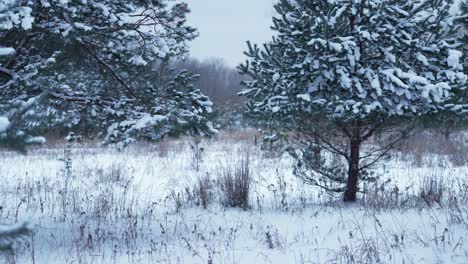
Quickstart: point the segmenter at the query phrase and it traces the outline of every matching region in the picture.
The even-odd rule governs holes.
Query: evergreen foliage
[[[240,93],[250,99],[247,105],[249,113],[275,120],[297,137],[295,147],[289,150],[298,162],[294,173],[309,183],[323,187],[331,191],[344,193],[344,201],[355,201],[359,180],[375,180],[369,169],[378,161],[388,156],[391,150],[411,129],[408,122],[417,117],[449,111],[461,114],[466,111],[458,100],[466,88],[467,77],[463,70],[462,43],[457,35],[457,17],[448,13],[453,1],[441,0],[365,0],[361,1],[341,0],[281,0],[275,6],[277,14],[273,19],[273,29],[276,33],[272,41],[260,46],[249,44],[247,53],[248,59],[239,69],[254,80],[244,82],[245,89]],[[373,145],[364,147],[363,143],[371,139],[376,133],[384,137]],[[329,156],[339,156],[335,160]]]
[[[128,1],[118,0],[82,1],[44,0],[38,1],[18,0],[13,11],[7,14],[11,23],[3,23],[0,33],[0,45],[13,48],[16,52],[12,55],[1,60],[2,69],[0,77],[0,103],[19,99],[26,100],[48,91],[49,99],[38,112],[53,118],[44,119],[48,126],[73,128],[86,126],[92,133],[101,132],[106,143],[120,143],[124,145],[141,138],[155,140],[168,135],[193,132],[209,135],[216,133],[210,121],[211,102],[201,92],[193,88],[194,74],[171,70],[171,58],[182,58],[187,55],[189,42],[197,36],[196,29],[186,25],[186,15],[189,11],[187,4],[161,0],[136,0]]]
[[[14,245],[14,243],[18,241],[20,239],[27,237],[32,231],[32,229],[27,222],[22,223],[6,227],[0,227],[0,251],[10,251]]]
[[[11,101],[6,104],[0,101],[0,147],[6,147],[25,152],[25,146],[34,143],[42,143],[44,139],[40,137],[34,137],[22,129],[25,127],[24,121],[27,120],[31,122],[36,115],[30,111],[38,101],[42,100],[46,96],[43,94],[36,98],[32,98],[27,102],[16,100]],[[32,228],[27,223],[23,223],[18,225],[0,227],[0,251],[6,251],[11,250],[15,242],[27,236],[32,232]],[[18,8],[13,1],[0,1],[0,28],[13,28],[12,18],[16,18],[16,21],[25,21],[29,19],[29,14],[28,9]],[[10,56],[15,54],[15,50],[10,47],[0,47],[0,56]],[[0,72],[9,74],[7,70],[0,66]]]
[[[4,147],[24,152],[27,150],[25,148],[27,144],[41,143],[45,142],[42,137],[35,137],[28,132],[33,128],[37,128],[40,121],[39,114],[33,110],[46,96],[45,92],[39,95],[25,100],[21,97],[13,98],[4,98],[0,96],[0,147]],[[30,9],[19,5],[14,1],[0,1],[0,29],[7,30],[15,30],[18,28],[30,28],[32,19],[30,16]],[[15,77],[10,79],[0,86],[0,94],[6,93],[11,84],[18,78],[17,74],[0,64],[0,75]],[[11,47],[2,45],[0,48],[0,59],[5,58],[5,61],[13,60],[14,57],[18,56],[17,51]]]

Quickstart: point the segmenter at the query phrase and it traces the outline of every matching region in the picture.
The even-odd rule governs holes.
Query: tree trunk
[[[450,135],[454,132],[456,124],[456,121],[453,119],[450,118],[445,121],[447,122],[443,124],[443,128],[442,132],[446,141],[449,142],[450,142]]]
[[[446,126],[443,133],[444,135],[445,140],[448,142],[450,141],[450,135],[452,131],[452,129],[450,125],[446,125]]]
[[[360,127],[356,124],[353,129],[353,136],[350,141],[350,158],[349,163],[347,184],[343,199],[346,202],[355,202],[357,198],[358,182],[359,171],[360,151],[361,142],[360,137]]]

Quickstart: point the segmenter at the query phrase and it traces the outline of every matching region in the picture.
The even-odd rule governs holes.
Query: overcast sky
[[[270,30],[273,5],[273,0],[186,0],[192,12],[189,16],[189,25],[198,28],[200,35],[197,39],[192,42],[191,56],[201,59],[213,57],[219,57],[224,59],[229,65],[234,66],[245,60],[243,52],[246,48],[246,41],[249,40],[255,43],[263,42],[270,39],[272,34]]]

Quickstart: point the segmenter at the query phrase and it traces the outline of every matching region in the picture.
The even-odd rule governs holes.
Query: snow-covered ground
[[[377,172],[392,180],[382,191],[380,183],[367,187],[371,192],[356,205],[346,205],[310,186],[305,186],[292,175],[292,161],[288,156],[270,157],[261,152],[250,139],[236,140],[225,137],[201,143],[202,150],[197,158],[189,140],[170,141],[151,146],[136,146],[121,152],[111,148],[94,148],[76,145],[71,152],[72,169],[68,180],[63,160],[64,148],[45,148],[33,150],[26,156],[8,152],[0,152],[0,223],[9,224],[27,219],[35,226],[35,234],[18,245],[15,255],[2,254],[0,262],[13,263],[224,263],[468,263],[468,166],[454,166],[442,156],[430,156],[419,167],[398,155],[395,159],[376,168]],[[224,198],[218,182],[225,171],[235,167],[248,153],[253,181],[249,198],[250,210],[224,208],[220,201]],[[429,206],[421,196],[421,189],[427,188],[429,181],[443,190],[442,203]],[[211,199],[207,209],[197,205],[200,178],[207,184]]]

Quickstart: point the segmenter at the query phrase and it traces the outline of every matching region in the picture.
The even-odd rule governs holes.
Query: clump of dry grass
[[[208,174],[203,177],[199,178],[197,182],[197,187],[195,191],[196,197],[197,197],[196,202],[197,206],[202,206],[206,210],[211,203],[212,203],[214,195],[214,185],[209,175],[210,174]]]
[[[225,207],[239,207],[245,210],[249,209],[249,200],[251,188],[252,180],[251,170],[250,165],[250,158],[248,153],[242,156],[233,166],[228,166],[224,167],[221,171],[221,177],[219,178],[222,195],[223,196],[221,202]]]
[[[425,177],[424,179],[423,177],[421,184],[420,183],[419,197],[429,206],[436,204],[442,205],[444,195],[447,189],[443,180],[443,179],[436,177]]]

